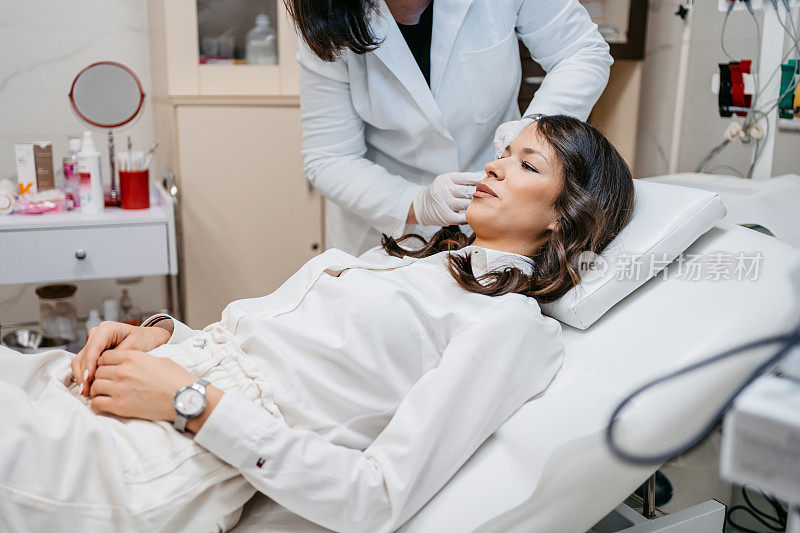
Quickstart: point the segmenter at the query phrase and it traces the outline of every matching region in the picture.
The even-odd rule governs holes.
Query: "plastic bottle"
[[[119,312],[117,299],[113,297],[109,297],[104,299],[103,304],[103,316],[104,320],[109,321],[119,321]]]
[[[80,192],[80,200],[81,212],[86,213],[102,213],[104,206],[104,202],[100,154],[96,149],[90,131],[84,131],[81,150],[78,154],[78,170],[81,175]],[[88,177],[88,184],[85,183]]]
[[[64,182],[65,193],[73,200],[74,207],[78,208],[80,204],[79,193],[79,182],[78,159],[78,154],[81,149],[81,139],[77,138],[69,138],[69,152],[64,156],[62,161],[65,184]]]
[[[127,324],[138,326],[142,324],[142,315],[138,308],[135,307],[129,294],[127,289],[123,289],[121,298],[120,299],[120,308],[121,312],[120,321]]]
[[[92,309],[86,322],[85,325],[87,333],[93,328],[99,326],[101,322],[99,311],[95,309]]]
[[[89,316],[84,325],[85,331],[85,340],[89,340],[88,339],[91,329],[100,325],[101,321],[100,315],[98,310],[92,309],[90,312]],[[85,342],[81,344],[85,346]]]
[[[245,57],[247,64],[277,64],[277,43],[275,31],[270,25],[269,15],[264,14],[260,14],[256,16],[256,26],[249,30],[246,36],[246,40]]]

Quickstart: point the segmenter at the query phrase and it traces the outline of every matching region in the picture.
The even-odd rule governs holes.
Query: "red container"
[[[121,170],[119,172],[121,203],[122,209],[142,209],[150,207],[149,192],[149,172],[147,168],[142,170],[125,171]]]

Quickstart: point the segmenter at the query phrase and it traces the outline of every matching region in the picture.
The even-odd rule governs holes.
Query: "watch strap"
[[[185,427],[188,420],[186,417],[176,412],[175,418],[173,422],[173,426],[180,432],[185,432]]]

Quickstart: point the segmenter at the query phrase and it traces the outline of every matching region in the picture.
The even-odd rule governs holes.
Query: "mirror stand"
[[[115,156],[115,148],[114,143],[113,130],[109,129],[108,132],[107,139],[109,155],[110,169],[110,190],[109,194],[110,200],[115,201],[120,197],[116,187]]]
[[[73,81],[68,97],[72,108],[80,120],[95,127],[107,129],[107,141],[109,154],[110,190],[108,194],[104,194],[104,204],[109,205],[118,205],[120,196],[117,186],[115,148],[114,138],[112,129],[129,124],[138,116],[144,103],[145,95],[138,77],[125,65],[111,61],[102,61],[91,64],[80,71]]]

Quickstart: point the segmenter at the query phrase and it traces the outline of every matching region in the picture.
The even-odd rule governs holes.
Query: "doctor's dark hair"
[[[323,61],[334,61],[346,47],[359,55],[373,50],[380,44],[370,30],[370,16],[378,13],[378,0],[284,0],[286,8],[300,35],[312,51]]]
[[[579,257],[582,252],[589,251],[599,254],[620,232],[630,220],[634,204],[634,188],[630,169],[620,154],[606,138],[594,127],[575,118],[563,115],[543,116],[537,123],[538,131],[556,152],[563,173],[564,185],[554,204],[558,218],[555,230],[551,230],[545,242],[531,257],[534,262],[532,275],[527,275],[517,268],[509,267],[502,270],[489,272],[476,278],[473,272],[470,254],[449,254],[449,270],[459,285],[469,291],[492,296],[497,296],[513,292],[532,297],[541,303],[552,302],[561,297],[579,282]],[[390,256],[426,257],[444,251],[455,251],[473,243],[475,235],[467,236],[456,226],[447,226],[435,233],[428,241],[416,234],[406,234],[398,240],[383,234],[381,245]],[[406,249],[399,244],[409,239],[419,241],[420,246],[414,249]]]

